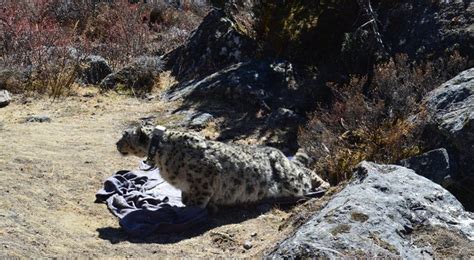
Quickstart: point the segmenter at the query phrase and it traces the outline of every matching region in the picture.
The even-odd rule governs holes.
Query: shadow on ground
[[[250,219],[255,218],[270,211],[272,208],[272,204],[263,204],[251,206],[229,207],[220,209],[218,213],[210,215],[207,223],[200,226],[197,226],[191,230],[177,233],[158,234],[145,238],[132,237],[126,234],[122,228],[110,227],[98,228],[97,231],[101,239],[107,240],[114,244],[124,241],[128,241],[132,243],[147,243],[170,244],[176,243],[180,241],[201,235],[208,231],[221,226],[240,223]],[[291,209],[293,206],[286,205],[281,207],[286,210]]]
[[[250,219],[256,218],[262,215],[270,212],[274,207],[284,211],[290,211],[298,205],[312,198],[321,198],[326,192],[317,191],[302,199],[294,198],[281,198],[277,201],[274,199],[270,199],[255,205],[243,205],[228,207],[221,207],[218,212],[210,215],[207,223],[200,226],[197,226],[191,230],[177,233],[158,234],[143,238],[133,237],[126,234],[124,230],[120,228],[110,227],[101,228],[97,229],[100,238],[109,241],[114,244],[119,242],[126,241],[133,243],[146,243],[171,244],[202,235],[206,232],[222,226],[240,223]],[[217,235],[224,236],[220,239],[231,239],[225,233],[216,232]]]

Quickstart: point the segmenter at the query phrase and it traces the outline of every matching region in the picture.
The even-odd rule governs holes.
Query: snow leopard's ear
[[[151,133],[153,128],[153,126],[149,125],[145,125],[141,124],[137,129],[136,134],[138,135],[138,139],[139,143],[143,144],[147,144],[147,143],[150,138]]]
[[[154,127],[152,122],[148,121],[143,121],[140,125],[137,130],[138,130],[137,133],[142,133],[146,135],[150,135],[152,132]]]

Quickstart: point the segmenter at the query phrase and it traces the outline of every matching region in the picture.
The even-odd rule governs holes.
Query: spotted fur
[[[318,187],[326,188],[330,185],[298,161],[290,161],[280,150],[270,147],[230,144],[214,141],[210,141],[196,134],[185,132],[166,130],[161,138],[157,153],[153,161],[159,167],[161,176],[167,181],[183,191],[183,202],[188,205],[196,205],[200,207],[226,205],[255,202],[267,198],[290,197],[299,197]],[[117,149],[123,154],[132,154],[142,157],[146,156],[147,150],[150,142],[152,129],[148,126],[137,127],[137,128],[125,131],[122,137],[117,143]]]

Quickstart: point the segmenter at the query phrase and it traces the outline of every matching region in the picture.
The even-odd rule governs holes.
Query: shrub
[[[404,158],[418,154],[423,150],[423,144],[418,141],[421,133],[420,128],[408,117],[416,113],[423,114],[423,108],[420,104],[422,97],[429,91],[463,69],[467,65],[466,60],[461,57],[456,52],[444,59],[420,64],[409,63],[406,55],[399,55],[386,63],[375,66],[372,81],[368,82],[367,76],[352,76],[350,82],[342,85],[328,84],[335,96],[335,100],[330,106],[325,108],[321,107],[313,113],[305,126],[299,130],[299,142],[315,160],[313,167],[327,180],[334,185],[349,178],[354,167],[362,160],[369,160],[381,163],[395,163]]]
[[[164,5],[164,20],[156,24],[148,24],[149,14],[156,4],[139,2],[134,4],[127,0],[113,1],[95,0],[91,1],[75,0],[64,1],[54,0],[0,0],[0,59],[0,64],[13,72],[27,72],[26,81],[17,81],[9,86],[17,93],[28,91],[47,93],[54,97],[66,92],[74,81],[77,73],[78,60],[82,57],[92,54],[104,57],[115,70],[123,68],[140,56],[151,56],[164,53],[182,44],[194,28],[198,26],[207,9],[207,4],[203,1],[196,3],[185,1],[178,6]]]
[[[150,16],[159,12],[160,17],[159,22],[150,23],[151,29],[156,33],[156,37],[151,43],[151,47],[153,52],[161,55],[166,53],[185,43],[188,37],[193,30],[198,27],[203,18],[207,13],[209,9],[208,5],[203,3],[199,4],[193,4],[193,1],[185,1],[182,5],[177,8],[172,6],[155,6],[150,13]],[[150,21],[152,21],[152,17],[150,17]]]

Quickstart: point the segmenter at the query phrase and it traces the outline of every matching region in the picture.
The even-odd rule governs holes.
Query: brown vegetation
[[[92,54],[101,56],[108,60],[113,69],[118,69],[126,65],[139,56],[162,54],[175,48],[184,42],[192,30],[197,27],[208,9],[207,5],[184,4],[179,7],[165,5],[159,6],[140,2],[132,5],[129,1],[81,1],[77,0],[67,1],[22,0],[18,1],[2,0],[0,14],[0,71],[4,70],[15,71],[18,77],[13,77],[10,85],[5,88],[15,93],[22,93],[30,91],[48,94],[53,97],[66,93],[74,82],[77,73],[80,58]],[[153,14],[152,10],[160,10],[161,19],[150,22],[150,18]]]
[[[418,154],[423,150],[423,145],[420,141],[420,127],[409,117],[415,113],[424,111],[420,101],[426,93],[466,66],[466,61],[455,52],[445,59],[421,64],[411,64],[406,55],[399,55],[385,63],[375,66],[373,78],[369,83],[367,76],[359,76],[353,75],[349,83],[341,86],[336,84],[328,84],[336,98],[335,102],[329,107],[321,107],[312,114],[306,126],[300,129],[299,142],[310,154],[315,160],[313,167],[333,185],[348,179],[355,166],[362,160],[368,160],[383,163],[395,163],[404,158]]]

